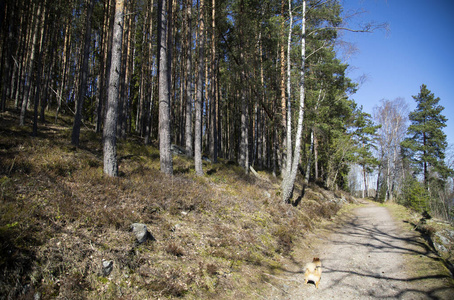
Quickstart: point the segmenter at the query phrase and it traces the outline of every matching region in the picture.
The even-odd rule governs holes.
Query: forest
[[[220,158],[237,162],[248,172],[250,166],[282,174],[284,201],[289,201],[299,163],[306,181],[321,182],[330,189],[338,188],[348,190],[348,173],[350,164],[361,164],[365,176],[377,168],[387,184],[377,184],[377,191],[383,190],[387,200],[404,188],[394,188],[400,144],[406,132],[406,122],[386,124],[381,131],[385,136],[378,136],[377,130],[391,120],[375,120],[353,101],[356,84],[346,76],[347,64],[341,62],[336,52],[339,47],[338,32],[344,30],[371,32],[384,24],[366,24],[361,28],[347,28],[339,1],[221,1],[114,1],[44,1],[4,2],[2,25],[2,86],[1,107],[4,112],[8,106],[20,111],[20,126],[25,125],[27,111],[33,120],[33,135],[37,135],[37,124],[46,122],[45,111],[54,110],[56,120],[60,113],[74,115],[71,142],[78,147],[81,125],[101,133],[104,127],[104,152],[105,173],[116,176],[115,156],[116,138],[123,139],[131,135],[139,135],[146,145],[159,139],[163,172],[172,174],[171,145],[182,146],[188,155],[195,158],[196,173],[202,174],[201,162],[203,154],[215,162]],[[402,108],[404,104],[387,101],[379,109],[407,118]],[[443,162],[446,145],[441,145],[441,152],[433,158]],[[383,147],[392,145],[394,154],[384,153]],[[377,144],[382,146],[381,154],[374,155]],[[429,171],[424,163],[424,183]],[[396,137],[388,136],[398,127]]]
[[[132,135],[140,136],[145,145],[159,140],[163,173],[172,174],[171,144],[182,147],[188,156],[194,157],[196,172],[202,175],[201,162],[204,155],[214,162],[221,158],[238,162],[248,173],[250,167],[283,175],[283,200],[289,203],[297,171],[302,173],[306,181],[318,182],[330,189],[349,190],[348,175],[352,163],[361,165],[365,183],[369,173],[378,170],[380,179],[377,185],[378,197],[392,198],[391,193],[402,195],[405,188],[395,180],[403,169],[397,165],[401,158],[400,143],[405,137],[409,113],[403,109],[404,103],[383,102],[380,109],[402,120],[374,118],[355,103],[354,95],[357,84],[346,76],[348,65],[340,60],[337,51],[344,50],[338,33],[346,29],[363,34],[384,28],[386,24],[365,24],[358,28],[348,28],[348,22],[357,12],[346,15],[338,1],[133,1],[8,1],[3,3],[2,29],[1,86],[1,109],[14,108],[20,115],[20,125],[24,126],[27,117],[32,119],[33,135],[37,135],[38,123],[46,123],[45,111],[54,111],[56,121],[62,113],[74,116],[71,142],[78,147],[81,126],[103,133],[105,173],[116,176],[115,150],[117,137],[123,140]],[[444,135],[438,150],[424,164],[425,184],[436,160],[443,164],[446,139]],[[444,194],[441,202],[447,202],[449,197],[443,187],[437,194]],[[417,172],[408,165],[409,182]],[[391,145],[394,153],[385,153],[384,148]],[[441,120],[437,130],[442,129],[447,120]],[[442,175],[442,181],[447,181],[449,172]]]
[[[353,100],[358,84],[347,76],[348,64],[342,61],[342,53],[349,50],[340,33],[347,31],[365,34],[386,28],[386,24],[369,23],[351,27],[350,22],[359,12],[345,12],[338,0],[225,0],[63,0],[21,1],[7,0],[0,3],[1,83],[1,111],[4,116],[11,114],[18,128],[29,130],[31,137],[41,138],[54,125],[65,122],[71,133],[53,137],[67,139],[74,148],[97,152],[102,159],[103,180],[125,177],[120,165],[129,154],[124,152],[133,140],[132,152],[143,147],[158,149],[159,167],[164,183],[180,171],[176,154],[181,154],[191,163],[187,168],[197,179],[212,171],[206,165],[221,163],[238,166],[246,176],[259,177],[266,173],[279,182],[277,195],[284,206],[297,206],[301,188],[311,185],[332,191],[357,192],[381,202],[395,202],[452,222],[454,211],[453,161],[448,161],[446,136],[443,132],[447,120],[437,97],[423,83],[413,98],[419,107],[410,113],[404,99],[382,100],[372,116]],[[17,164],[15,159],[2,159],[2,182],[6,182]],[[372,190],[368,182],[372,176],[378,178]]]

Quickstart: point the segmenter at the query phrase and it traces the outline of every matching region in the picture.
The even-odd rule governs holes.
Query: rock
[[[435,234],[438,238],[440,240],[441,244],[447,245],[451,243],[450,242],[449,238],[444,235],[444,232],[436,232]]]
[[[264,193],[267,198],[271,198],[271,194],[267,191],[264,192]]]
[[[102,263],[102,272],[103,276],[109,276],[113,269],[113,261],[111,260],[104,260],[103,258]]]
[[[148,240],[148,239],[152,240],[156,240],[155,239],[152,235],[147,229],[146,225],[141,223],[134,223],[131,225],[131,229],[132,231],[135,235],[138,243],[141,244]]]
[[[442,244],[441,244],[434,242],[434,244],[433,242],[434,246],[438,253],[443,252],[448,252],[448,249]]]

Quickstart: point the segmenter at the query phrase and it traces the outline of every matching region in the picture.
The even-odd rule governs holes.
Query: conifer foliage
[[[408,138],[402,143],[407,155],[416,165],[418,171],[422,171],[424,178],[424,184],[427,187],[431,180],[438,179],[444,181],[449,176],[452,171],[447,168],[444,162],[445,156],[445,152],[447,145],[446,136],[442,129],[446,126],[447,118],[442,113],[444,107],[439,104],[440,98],[436,97],[425,84],[421,85],[419,94],[413,97],[417,104],[417,108],[408,116],[412,124],[408,128]]]

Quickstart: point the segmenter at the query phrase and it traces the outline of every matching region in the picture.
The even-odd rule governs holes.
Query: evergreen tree
[[[445,109],[439,103],[440,99],[435,97],[433,93],[423,84],[420,88],[420,93],[416,96],[412,96],[418,104],[416,110],[410,113],[409,117],[411,124],[407,131],[408,136],[402,144],[404,151],[410,160],[416,163],[418,172],[422,170],[424,177],[424,184],[427,189],[430,180],[438,178],[443,182],[453,171],[446,167],[444,162],[445,156],[445,150],[447,146],[446,136],[442,129],[446,126],[447,118],[440,113]]]

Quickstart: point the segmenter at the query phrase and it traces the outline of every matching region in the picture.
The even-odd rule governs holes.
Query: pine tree
[[[121,67],[121,46],[123,34],[123,29],[124,19],[123,15],[124,5],[124,0],[117,0],[115,4],[115,21],[113,29],[112,55],[111,68],[109,82],[107,108],[105,120],[105,125],[103,131],[103,144],[104,166],[104,173],[110,176],[116,177],[118,173],[116,137],[118,115],[119,95],[119,87]]]
[[[420,92],[417,96],[413,96],[417,104],[415,111],[411,112],[409,116],[411,123],[407,131],[408,136],[402,144],[404,151],[412,161],[417,164],[419,171],[422,170],[424,177],[424,183],[427,189],[430,180],[437,177],[443,181],[450,175],[453,171],[446,167],[444,162],[445,156],[445,150],[447,146],[446,136],[442,129],[446,126],[447,118],[440,113],[444,110],[444,106],[439,105],[440,98],[436,98],[424,83],[420,88]]]

